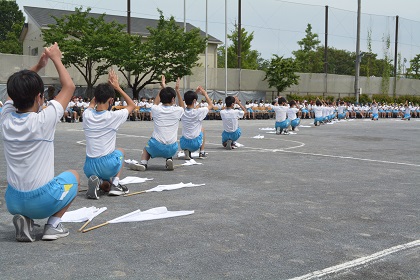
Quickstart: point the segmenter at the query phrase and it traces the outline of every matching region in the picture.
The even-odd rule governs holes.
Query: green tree
[[[19,7],[15,1],[0,0],[0,53],[22,54],[22,45],[19,39],[20,34],[24,23],[24,17],[22,11],[20,11]]]
[[[265,66],[259,52],[251,49],[251,44],[254,37],[254,32],[248,33],[245,28],[241,28],[241,69],[250,69],[255,70],[260,69]],[[228,37],[232,43],[227,49],[228,57],[228,68],[238,68],[238,33],[238,27],[235,23],[235,28],[232,32]],[[218,68],[225,68],[225,46],[220,46],[218,49]]]
[[[299,72],[308,73],[316,73],[318,68],[323,66],[323,57],[316,56],[316,50],[320,43],[320,41],[318,38],[318,34],[312,32],[312,28],[311,24],[307,24],[307,27],[305,31],[306,35],[303,39],[297,42],[300,47],[300,49],[291,53],[295,56],[295,59]]]
[[[410,61],[410,66],[407,70],[407,77],[415,79],[420,79],[420,54],[418,54],[411,60]]]
[[[114,22],[105,22],[104,18],[105,13],[96,18],[89,16],[90,8],[85,11],[80,8],[76,8],[74,14],[65,15],[60,18],[54,17],[56,24],[49,25],[49,29],[42,30],[43,36],[47,44],[51,44],[54,42],[59,42],[61,51],[64,53],[63,64],[67,66],[73,65],[81,74],[84,78],[87,84],[87,97],[93,97],[93,88],[100,76],[106,74],[111,64],[109,58],[118,54],[116,50],[121,48],[122,40],[124,35],[123,30],[125,26]]]
[[[193,29],[187,32],[176,22],[172,15],[167,21],[163,15],[162,11],[159,10],[160,15],[158,24],[156,28],[148,28],[150,35],[143,42],[141,37],[126,35],[124,39],[123,48],[114,55],[110,60],[111,63],[118,66],[118,70],[123,74],[133,92],[133,97],[137,97],[140,90],[149,84],[158,84],[163,73],[167,82],[174,81],[179,77],[181,77],[192,74],[191,69],[196,66],[199,59],[199,54],[204,52],[206,44],[206,39],[201,37],[199,29]],[[131,80],[127,72],[128,70],[130,72]]]
[[[288,58],[284,59],[282,56],[274,55],[271,60],[267,70],[266,75],[264,80],[268,81],[270,87],[274,87],[277,89],[277,93],[281,92],[288,87],[292,85],[298,84],[299,76],[295,74],[297,67],[296,63],[292,58]]]

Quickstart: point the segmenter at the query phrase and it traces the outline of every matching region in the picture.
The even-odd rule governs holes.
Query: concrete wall
[[[327,88],[325,88],[325,74],[298,74],[300,77],[299,84],[286,89],[283,94],[292,93],[298,93],[302,95],[321,95],[325,96],[330,95],[337,97],[350,96],[354,96],[354,76],[332,75],[328,75],[327,80]],[[271,100],[277,94],[275,89],[269,87],[267,81],[264,82],[265,72],[257,70],[248,70],[228,69],[228,76],[227,91],[234,91],[261,92],[267,92],[267,99]],[[0,54],[0,83],[6,83],[8,77],[13,73],[22,69],[29,68],[38,62],[38,57],[32,56],[27,56]],[[225,69],[220,69],[209,67],[208,71],[207,88],[210,90],[225,91]],[[401,78],[397,80],[397,95],[420,95],[420,80]],[[360,85],[362,92],[369,95],[381,93],[381,84],[382,78],[378,77],[360,77]],[[204,67],[197,67],[193,69],[193,75],[186,78],[185,89],[196,88],[198,85],[205,86],[205,71]],[[43,78],[46,84],[58,84],[58,78],[53,63],[48,63],[47,67],[39,73]],[[84,86],[85,82],[82,76],[73,66],[68,69],[76,85]],[[393,87],[394,79],[390,78],[389,95],[393,95]],[[107,82],[107,76],[102,76],[98,82]],[[160,85],[149,85],[146,89],[158,88]],[[124,79],[120,78],[121,85],[124,85]],[[184,87],[181,79],[181,87]]]

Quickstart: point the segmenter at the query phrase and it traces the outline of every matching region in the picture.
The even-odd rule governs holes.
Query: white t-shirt
[[[177,140],[177,134],[179,125],[179,121],[185,111],[182,107],[176,106],[152,105],[151,109],[154,125],[154,130],[151,136],[163,144],[174,144]]]
[[[314,104],[313,109],[315,116],[315,118],[318,118],[323,117],[323,108],[325,107],[321,106],[317,106],[315,105]]]
[[[38,188],[49,182],[54,176],[54,135],[56,126],[62,117],[64,112],[60,103],[52,99],[46,108],[38,113],[27,113],[19,114],[17,113],[12,101],[7,101],[4,106],[0,118],[5,156],[7,165],[7,182],[15,188],[21,191],[30,191]]]
[[[116,134],[119,127],[122,124],[127,120],[129,113],[127,109],[123,109],[114,111],[99,111],[99,112],[92,108],[89,108],[83,112],[83,127],[86,139],[86,155],[91,158],[98,158],[110,154],[115,150],[116,138]]]
[[[220,111],[220,114],[222,119],[224,131],[229,132],[234,132],[238,129],[239,125],[238,119],[243,117],[244,115],[244,111],[240,110],[228,109],[224,109]]]
[[[291,107],[293,108],[289,108],[287,111],[287,115],[288,117],[291,121],[296,119],[297,118],[297,114],[299,111],[300,110],[295,107]]]
[[[182,128],[182,134],[185,138],[189,139],[193,139],[197,137],[201,132],[202,126],[202,122],[205,118],[207,115],[209,111],[207,107],[202,107],[204,108],[194,109],[190,109],[186,108],[182,117],[181,116]]]
[[[287,117],[288,106],[280,106],[276,105],[278,106],[272,106],[273,111],[274,110],[276,117],[276,122],[283,122]]]

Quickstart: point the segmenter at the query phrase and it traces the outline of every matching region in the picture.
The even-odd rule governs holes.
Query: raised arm
[[[242,105],[238,97],[237,96],[233,97],[235,98],[235,103],[239,105],[244,112],[246,112],[246,108]]]
[[[45,48],[45,52],[47,56],[51,59],[54,64],[59,76],[60,82],[62,87],[61,90],[54,100],[58,101],[61,104],[64,110],[65,110],[70,100],[74,93],[75,86],[67,70],[64,66],[61,60],[62,54],[59,48],[57,43],[48,48]]]
[[[205,97],[207,104],[208,102],[208,108],[207,106],[208,110],[214,109],[213,108],[214,106],[212,101],[209,97],[206,91],[200,86],[198,87],[197,88],[196,92],[201,94],[201,95]]]
[[[109,72],[108,83],[117,91],[118,91],[127,103],[127,107],[126,108],[130,113],[135,109],[136,105],[132,99],[128,96],[128,94],[123,91],[120,86],[118,80],[118,76],[112,68]]]
[[[175,90],[177,95],[178,101],[178,105],[183,108],[185,108],[185,104],[180,93],[179,86],[180,82],[180,78],[178,76],[176,83]]]
[[[162,75],[161,80],[161,84],[160,82],[161,88],[161,90],[166,87],[166,80],[164,75]],[[154,101],[154,105],[159,105],[160,101],[160,92],[159,92],[156,97]]]

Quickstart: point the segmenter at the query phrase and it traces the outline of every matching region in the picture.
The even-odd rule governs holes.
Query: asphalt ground
[[[31,243],[16,243],[12,217],[5,207],[6,167],[3,155],[0,164],[0,279],[7,279],[288,279],[292,278],[305,279],[420,279],[420,119],[405,121],[393,119],[381,119],[377,122],[359,119],[314,127],[309,120],[303,120],[300,131],[291,135],[275,135],[259,129],[274,126],[274,120],[241,120],[242,135],[238,142],[245,146],[228,152],[221,145],[222,121],[205,121],[207,159],[201,161],[202,165],[176,167],[175,171],[166,171],[164,159],[151,159],[146,173],[125,169],[122,178],[130,175],[155,179],[144,183],[127,185],[131,192],[149,189],[161,184],[186,183],[205,183],[205,186],[160,192],[153,192],[127,197],[113,197],[103,196],[98,200],[87,200],[81,191],[69,209],[74,210],[85,206],[108,207],[107,211],[95,218],[89,225],[96,225],[137,209],[144,210],[165,205],[170,210],[196,210],[192,215],[168,219],[142,222],[111,224],[86,233],[77,232],[83,223],[65,223],[71,232],[68,237],[50,242],[40,240],[45,220],[36,220],[42,227],[36,229],[38,241]],[[55,173],[75,168],[81,175],[81,188],[86,189],[87,181],[82,170],[85,157],[84,136],[81,123],[59,123],[55,137]],[[136,121],[124,124],[118,132],[117,146],[125,149],[127,158],[139,160],[141,151],[152,133],[152,123]],[[263,135],[264,139],[254,139],[255,135]],[[175,165],[183,163],[182,159],[176,159]]]

